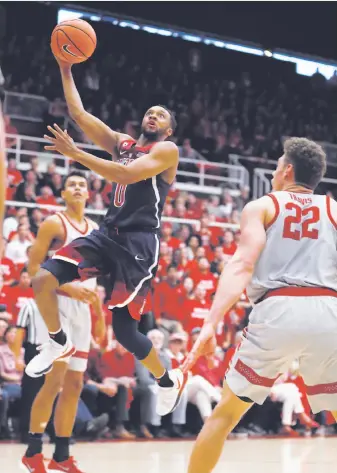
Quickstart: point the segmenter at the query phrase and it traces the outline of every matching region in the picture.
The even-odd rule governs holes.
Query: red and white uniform
[[[63,329],[69,336],[76,349],[76,353],[69,359],[69,369],[82,372],[86,370],[91,338],[91,312],[88,304],[75,300],[62,293],[58,297],[60,318]],[[77,238],[87,236],[95,227],[92,221],[86,219],[86,228],[82,231],[74,226],[74,225],[67,217],[65,213],[61,212],[55,214],[61,219],[65,233],[64,247]],[[79,283],[86,287],[93,290],[97,286],[96,277]],[[52,257],[56,259],[64,259],[57,251]]]
[[[337,339],[337,224],[332,217],[330,198],[326,196],[282,191],[269,194],[275,205],[275,217],[266,230],[266,244],[255,267],[251,283],[247,289],[248,296],[256,304],[250,315],[250,321],[240,346],[233,358],[231,367],[226,378],[229,386],[236,395],[247,397],[260,404],[264,402],[279,374],[286,372],[294,359],[299,359],[300,371],[304,381],[310,405],[314,413],[324,410],[337,410],[337,359],[336,355]]]

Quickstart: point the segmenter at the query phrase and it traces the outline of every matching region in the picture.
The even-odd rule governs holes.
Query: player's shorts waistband
[[[255,304],[257,304],[271,297],[280,296],[303,297],[320,297],[324,296],[335,297],[337,298],[337,291],[329,288],[319,287],[309,287],[287,286],[289,287],[284,287],[272,290],[269,291],[262,296]]]

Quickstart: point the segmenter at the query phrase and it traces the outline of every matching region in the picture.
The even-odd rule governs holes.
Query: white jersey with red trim
[[[65,235],[65,239],[62,248],[70,244],[74,240],[78,238],[87,236],[96,228],[93,222],[85,217],[84,218],[86,225],[85,229],[83,231],[76,227],[69,219],[66,214],[62,212],[55,213],[61,219],[64,229]],[[96,278],[92,278],[82,282],[81,284],[89,289],[94,289],[97,284]]]
[[[275,217],[266,230],[267,239],[266,244],[255,267],[251,282],[247,289],[248,296],[252,302],[256,302],[270,290],[288,286],[329,288],[337,291],[337,225],[332,216],[330,198],[324,195],[318,195],[282,191],[268,194],[275,204]]]

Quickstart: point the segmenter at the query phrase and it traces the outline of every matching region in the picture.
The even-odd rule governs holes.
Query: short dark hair
[[[158,106],[164,109],[169,113],[171,121],[171,127],[174,133],[175,129],[176,131],[177,125],[177,119],[176,121],[175,113],[167,107],[165,105],[159,104]]]
[[[322,179],[326,171],[326,155],[322,147],[313,141],[303,138],[294,137],[287,139],[284,143],[284,153],[286,161],[287,162],[293,165],[294,169],[295,182],[299,184],[314,190]]]
[[[89,185],[88,180],[84,172],[79,170],[74,170],[68,174],[64,179],[62,189],[63,190],[65,189],[67,180],[72,177],[80,177],[86,180],[87,184],[88,185]]]

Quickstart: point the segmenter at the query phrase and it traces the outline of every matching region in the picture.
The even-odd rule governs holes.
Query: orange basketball
[[[54,55],[60,59],[69,63],[72,64],[83,62],[87,60],[92,55],[95,50],[97,42],[96,33],[90,24],[83,20],[79,19],[75,19],[73,20],[67,20],[58,24],[53,30],[51,38],[51,48]]]

